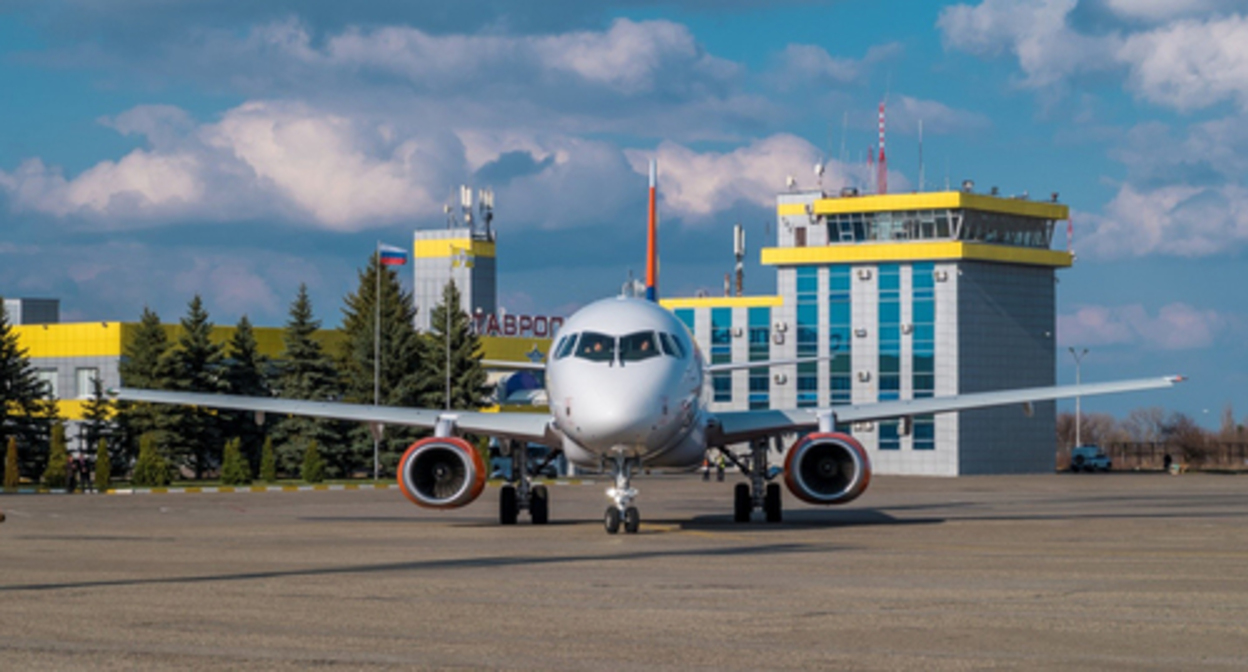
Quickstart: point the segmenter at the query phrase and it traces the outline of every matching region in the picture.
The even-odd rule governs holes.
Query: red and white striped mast
[[[887,194],[887,162],[885,150],[885,101],[882,100],[879,105],[878,117],[879,149],[879,155],[877,165],[877,193],[882,194]]]

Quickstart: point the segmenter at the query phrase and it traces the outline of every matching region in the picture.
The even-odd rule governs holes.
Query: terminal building
[[[889,195],[829,197],[820,192],[786,193],[777,197],[777,246],[762,249],[761,262],[777,270],[777,295],[664,299],[664,303],[688,326],[711,363],[823,357],[825,361],[714,374],[710,384],[711,409],[730,410],[835,406],[1055,384],[1055,270],[1071,266],[1072,254],[1050,249],[1056,224],[1070,216],[1062,204],[974,194],[971,190]],[[1047,402],[1028,407],[1006,407],[843,426],[868,449],[876,473],[930,475],[1052,472],[1056,445],[1054,403]]]

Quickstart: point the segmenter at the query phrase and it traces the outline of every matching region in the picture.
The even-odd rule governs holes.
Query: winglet
[[[655,159],[651,159],[649,167],[648,235],[646,289],[646,299],[653,302],[658,301],[657,290],[658,271],[657,264],[657,228],[656,203],[657,164]]]

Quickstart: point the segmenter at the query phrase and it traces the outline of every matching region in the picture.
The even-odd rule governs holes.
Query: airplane
[[[504,456],[512,460],[511,480],[500,489],[499,522],[515,525],[521,510],[527,510],[533,524],[548,523],[549,491],[532,481],[527,445],[547,445],[579,467],[605,470],[613,479],[603,523],[607,533],[636,533],[641,525],[632,478],[645,468],[695,470],[711,448],[717,449],[749,478],[734,489],[734,521],[746,523],[759,508],[768,522],[782,521],[781,477],[791,494],[808,503],[831,506],[850,502],[866,492],[873,473],[868,453],[852,435],[837,431],[837,425],[1015,404],[1028,408],[1037,401],[1171,387],[1184,379],[1181,375],[1105,383],[1008,390],[820,408],[710,411],[703,391],[707,374],[734,369],[787,365],[820,358],[708,365],[687,327],[657,302],[655,199],[656,166],[651,162],[646,298],[607,298],[582,307],[562,325],[545,363],[509,365],[545,370],[550,414],[385,407],[318,401],[127,389],[109,391],[123,401],[187,405],[364,422],[377,432],[383,424],[432,428],[433,436],[413,442],[398,462],[398,485],[404,496],[418,506],[437,509],[466,507],[482,494],[489,474],[479,452],[460,436],[468,434],[500,438]],[[783,436],[805,434],[784,453]],[[784,455],[783,467],[770,465],[772,448]],[[748,443],[748,452],[739,455],[728,446]]]

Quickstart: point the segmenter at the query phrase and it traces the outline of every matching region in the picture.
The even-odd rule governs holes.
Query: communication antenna
[[[494,217],[494,193],[491,188],[486,188],[480,189],[478,206],[484,225],[486,240],[493,240],[493,235],[491,231],[491,223]]]
[[[734,250],[736,282],[736,296],[743,296],[744,272],[744,260],[746,252],[745,233],[744,227],[739,223],[734,226]]]
[[[472,211],[474,203],[473,192],[472,188],[465,185],[461,185],[460,190],[460,199],[465,225],[469,229],[471,234],[474,226],[473,215]]]
[[[887,162],[885,150],[885,121],[886,99],[879,102],[878,117],[878,127],[879,155],[877,165],[877,193],[882,194],[886,194],[888,190],[887,177]]]

